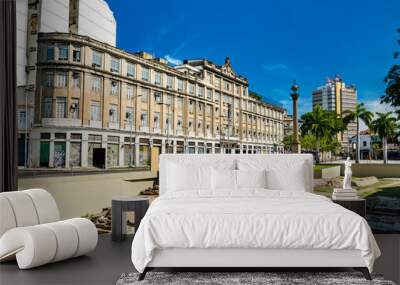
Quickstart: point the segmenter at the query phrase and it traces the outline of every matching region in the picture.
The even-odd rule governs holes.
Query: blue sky
[[[206,58],[218,64],[222,64],[226,56],[230,56],[232,65],[236,72],[248,78],[251,89],[270,99],[280,102],[291,111],[289,89],[294,78],[300,86],[300,109],[301,113],[311,110],[311,93],[313,89],[325,83],[326,78],[339,74],[346,82],[357,86],[359,100],[364,101],[371,110],[382,110],[378,103],[384,88],[383,78],[389,68],[394,62],[392,54],[398,48],[396,28],[400,28],[400,0],[348,0],[314,1],[310,0],[254,1],[250,0],[244,1],[235,0],[217,1],[213,0],[189,1],[172,0],[160,1],[107,0],[117,21],[117,46],[128,51],[145,50],[159,57],[167,57],[171,62],[194,58]]]

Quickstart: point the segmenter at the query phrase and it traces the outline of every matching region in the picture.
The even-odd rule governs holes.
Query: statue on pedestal
[[[343,183],[343,190],[348,190],[352,189],[351,186],[352,173],[351,166],[352,164],[349,157],[348,157],[345,162],[344,178]]]

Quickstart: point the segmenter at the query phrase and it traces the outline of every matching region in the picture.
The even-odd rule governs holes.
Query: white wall
[[[78,34],[89,36],[99,41],[107,43],[114,46],[116,45],[116,22],[113,13],[110,9],[107,3],[103,0],[79,0]]]
[[[39,31],[45,33],[52,32],[56,32],[69,33],[69,0],[42,0],[41,9],[40,22],[40,26]]]
[[[27,50],[27,30],[28,8],[28,0],[17,0],[16,3],[16,14],[17,20],[16,24],[17,28],[17,40],[16,38],[17,50],[16,58],[17,64],[17,86],[21,86],[26,85],[26,78],[25,67],[27,63],[27,58],[26,54]]]

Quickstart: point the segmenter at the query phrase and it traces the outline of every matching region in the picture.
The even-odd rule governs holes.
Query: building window
[[[190,100],[189,103],[189,112],[192,113],[194,112],[194,104],[193,100]]]
[[[182,130],[183,126],[182,121],[182,116],[177,116],[177,129]]]
[[[47,52],[46,54],[47,60],[54,60],[54,47],[55,46],[51,45],[47,47]]]
[[[64,97],[57,97],[56,100],[56,117],[59,118],[66,118],[66,99],[68,98]]]
[[[99,92],[101,88],[101,78],[98,76],[92,75],[91,86],[91,90],[95,92]]]
[[[71,114],[71,117],[74,119],[79,119],[79,99],[75,98],[73,98],[71,104],[70,110]]]
[[[212,106],[211,105],[207,105],[206,108],[206,114],[210,116],[212,111]]]
[[[221,85],[221,78],[220,77],[216,77],[215,80],[215,87],[218,89],[220,89]]]
[[[212,90],[208,88],[207,89],[207,99],[212,100]]]
[[[220,93],[219,92],[215,92],[214,95],[214,100],[215,102],[219,102],[220,100]]]
[[[73,49],[73,61],[76,62],[80,62],[81,60],[81,47],[79,46],[74,46]]]
[[[56,77],[55,83],[55,87],[62,88],[66,87],[67,85],[67,73],[65,72],[57,72]]]
[[[178,97],[177,100],[177,108],[179,109],[183,109],[183,98],[182,97]]]
[[[92,66],[97,67],[101,67],[102,65],[102,54],[100,52],[94,51],[93,50],[92,57]]]
[[[209,84],[213,84],[212,75],[210,72],[207,72],[206,77],[207,81]]]
[[[197,93],[198,97],[204,98],[204,87],[202,86],[198,86],[197,90],[199,91]]]
[[[188,84],[189,94],[193,95],[194,93],[194,84],[190,82]]]
[[[134,87],[131,85],[127,85],[127,99],[133,99],[134,95]]]
[[[179,85],[177,87],[178,91],[183,92],[183,80],[182,79],[178,79],[177,85]]]
[[[130,77],[134,78],[135,76],[135,65],[131,63],[128,63],[127,66],[127,76]]]
[[[154,128],[156,129],[160,129],[160,112],[155,112],[154,115]]]
[[[161,103],[162,101],[162,93],[157,91],[155,91],[154,94],[154,99],[156,103]]]
[[[240,86],[238,85],[236,85],[236,94],[239,95],[240,95]]]
[[[73,79],[72,82],[72,87],[75,88],[80,88],[80,78],[81,80],[80,73],[78,72],[73,72],[72,79]]]
[[[145,81],[149,81],[149,69],[145,67],[142,67],[142,80]]]
[[[161,73],[159,72],[155,72],[154,84],[159,85],[161,85]]]
[[[46,84],[45,82],[46,87],[53,87],[54,85],[54,73],[52,72],[46,72]]]
[[[60,45],[62,46],[59,46],[59,54],[58,59],[61,60],[68,60],[68,46],[64,45]]]
[[[117,81],[111,81],[111,95],[118,95],[118,89],[119,85]]]
[[[18,126],[21,127],[25,126],[26,124],[26,111],[24,110],[20,110],[18,113]]]
[[[167,129],[171,129],[171,126],[173,122],[172,121],[172,115],[170,114],[169,113],[166,117],[165,121],[165,125]]]
[[[126,110],[126,115],[125,115],[127,123],[131,126],[133,125],[134,119],[134,111],[132,107],[127,107]]]
[[[43,98],[42,117],[45,118],[51,118],[52,116],[52,98],[49,96],[47,96]]]
[[[173,77],[171,76],[167,76],[167,83],[166,87],[169,89],[172,89],[173,87]]]
[[[174,102],[173,97],[173,95],[169,94],[168,93],[165,97],[165,101],[166,105],[171,106],[172,108],[173,104],[173,100]]]
[[[118,119],[117,105],[110,105],[109,110],[109,119],[110,123],[116,123],[118,122],[117,117]]]
[[[149,99],[149,89],[145,88],[141,88],[141,102],[144,103],[148,103]]]
[[[224,89],[227,91],[231,90],[230,89],[230,83],[226,81],[224,81]]]
[[[120,65],[120,59],[116,58],[111,58],[111,72],[118,73],[119,73]]]
[[[91,120],[94,121],[100,121],[101,115],[100,103],[98,102],[92,102],[91,105]]]
[[[147,127],[147,113],[146,111],[142,111],[141,114],[141,118],[140,116],[141,122],[141,127]]]

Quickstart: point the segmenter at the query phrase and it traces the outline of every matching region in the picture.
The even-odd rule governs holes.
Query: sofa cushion
[[[6,232],[11,229],[16,227],[16,221],[15,216],[13,210],[9,201],[5,196],[1,195],[0,196],[0,215],[1,219],[0,226],[0,237]]]
[[[16,226],[19,227],[30,226],[34,225],[39,224],[39,221],[36,209],[32,199],[31,200],[30,196],[23,191],[14,191],[10,192],[4,192],[0,194],[7,199],[12,209],[15,216]]]
[[[22,192],[30,196],[35,206],[37,214],[38,214],[39,224],[54,222],[60,220],[60,216],[59,212],[58,207],[53,197],[50,193],[43,189],[30,189]]]

